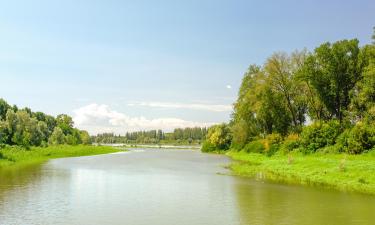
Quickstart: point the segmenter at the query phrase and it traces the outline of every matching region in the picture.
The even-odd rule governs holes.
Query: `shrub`
[[[259,140],[255,140],[257,141],[253,141],[245,145],[245,146],[242,151],[244,151],[248,153],[263,153],[265,149],[263,143]]]
[[[268,135],[262,141],[264,148],[264,152],[269,156],[273,155],[279,149],[281,142],[282,144],[283,139],[281,135],[277,133],[273,133]]]
[[[328,122],[324,122],[318,121],[310,125],[303,128],[301,135],[300,142],[302,147],[304,147],[306,152],[315,152],[319,149],[327,146],[334,145],[338,136],[339,136],[341,132],[341,128],[340,123],[336,120],[332,120]]]
[[[300,143],[299,137],[298,134],[291,134],[287,136],[283,142],[280,147],[280,150],[285,153],[290,152],[299,147]]]
[[[229,127],[227,124],[218,124],[220,125],[215,125],[209,128],[208,131],[206,138],[205,144],[204,145],[206,146],[202,146],[202,151],[206,152],[209,151],[213,151],[218,150],[222,151],[223,150],[227,150],[230,148],[232,137]]]
[[[265,152],[267,156],[271,156],[275,154],[279,149],[280,148],[280,144],[273,144],[273,146],[272,144],[266,152],[265,150]]]
[[[350,154],[359,154],[372,149],[375,145],[375,125],[359,122],[352,128],[347,130],[340,135],[337,141],[337,147],[342,151],[346,152]]]
[[[281,144],[283,140],[282,136],[280,134],[276,133],[272,133],[272,134],[267,135],[265,139],[265,143],[267,143],[268,147],[269,147],[274,144]],[[266,145],[265,148],[267,149]]]
[[[202,145],[201,151],[204,152],[212,152],[217,150],[215,146],[216,145],[214,145],[207,141],[204,141]]]

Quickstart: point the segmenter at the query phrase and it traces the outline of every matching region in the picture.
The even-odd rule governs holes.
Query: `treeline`
[[[116,135],[112,133],[105,133],[92,136],[92,141],[96,143],[115,143],[138,144],[200,144],[205,138],[207,132],[207,128],[193,127],[195,128],[180,128],[174,129],[174,132],[166,133],[161,130],[142,131],[132,132],[128,132],[124,135]]]
[[[324,152],[345,152],[353,154],[357,154],[374,149],[375,141],[375,43],[367,45],[360,47],[358,39],[338,41],[334,43],[324,43],[311,52],[304,50],[291,53],[278,52],[269,57],[263,65],[251,65],[245,74],[238,94],[238,98],[234,105],[234,110],[231,122],[211,127],[208,132],[207,139],[203,147],[203,151],[225,150],[230,149],[243,150],[249,152],[260,152],[272,154],[280,150],[287,152],[296,150],[308,153],[317,151]],[[375,34],[373,38],[375,42]]]
[[[62,114],[55,117],[39,112],[34,112],[27,108],[20,109],[15,105],[11,106],[4,100],[0,98],[0,146],[7,145],[19,145],[27,148],[31,146],[41,146],[65,144],[73,145],[82,144],[89,144],[91,140],[87,131],[79,130],[73,127],[74,124],[72,119],[69,115]]]

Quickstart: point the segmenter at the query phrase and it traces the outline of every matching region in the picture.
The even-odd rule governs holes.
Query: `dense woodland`
[[[205,138],[207,132],[206,128],[195,127],[193,128],[180,128],[174,129],[174,132],[166,133],[161,130],[142,131],[132,132],[127,132],[124,136],[116,135],[112,133],[105,133],[96,135],[92,137],[92,141],[96,143],[114,143],[137,144],[200,144]]]
[[[213,126],[208,130],[207,139],[203,146],[203,151],[210,151],[234,149],[249,152],[259,152],[271,155],[278,151],[288,152],[293,151],[301,151],[305,153],[322,152],[337,153],[342,152],[357,154],[373,150],[375,145],[375,31],[372,44],[360,46],[357,39],[323,43],[311,52],[304,50],[290,53],[278,52],[270,56],[263,65],[251,65],[245,74],[235,103],[231,123]]]
[[[28,148],[31,146],[41,146],[67,144],[69,145],[90,144],[90,137],[87,131],[79,130],[73,127],[74,124],[72,119],[69,115],[62,114],[55,117],[39,112],[33,112],[28,108],[18,109],[18,107],[9,105],[5,100],[0,99],[0,146],[9,145],[16,145]]]

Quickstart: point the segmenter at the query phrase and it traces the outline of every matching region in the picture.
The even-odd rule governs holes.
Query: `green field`
[[[253,177],[259,179],[263,179],[292,184],[299,184],[324,187],[343,191],[356,192],[375,194],[375,153],[372,152],[360,155],[332,154],[317,154],[304,155],[300,153],[296,153],[287,155],[283,154],[277,154],[271,157],[256,153],[250,153],[230,151],[226,154],[235,160],[230,166],[235,175]]]
[[[101,154],[105,154],[109,153],[118,152],[119,150],[112,147],[104,146],[93,146],[79,145],[75,146],[65,145],[59,145],[61,146],[39,147],[33,147],[29,150],[20,147],[14,146],[6,147],[0,149],[0,169],[8,169],[10,168],[28,165],[36,163],[40,163],[54,158],[71,157],[84,156]]]

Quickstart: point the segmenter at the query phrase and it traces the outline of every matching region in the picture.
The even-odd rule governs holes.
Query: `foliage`
[[[319,149],[330,145],[334,145],[338,136],[340,135],[341,131],[341,127],[339,121],[335,120],[328,121],[330,122],[317,121],[310,125],[303,128],[300,138],[300,143],[303,148],[308,152],[315,152]]]
[[[201,151],[204,152],[214,152],[218,150],[215,145],[208,141],[204,141],[202,145]]]
[[[221,125],[216,125],[209,128],[205,142],[202,147],[202,151],[206,152],[216,150],[228,150],[231,144],[231,132],[229,126],[226,124],[219,124]]]
[[[50,145],[58,145],[65,144],[65,136],[61,128],[59,127],[55,127],[53,132],[50,137],[48,141]]]
[[[293,134],[293,133],[289,135],[288,135],[282,143],[280,147],[280,150],[285,153],[293,151],[293,150],[298,148],[300,145],[299,135],[297,134]]]
[[[54,144],[65,144],[75,145],[84,143],[89,144],[89,134],[85,131],[81,131],[73,127],[74,124],[72,118],[64,114],[60,115],[55,118],[53,116],[47,115],[41,112],[34,112],[28,108],[20,109],[16,106],[10,106],[7,102],[0,98],[0,144],[9,145],[18,145],[27,148],[31,146],[46,146],[47,143]]]
[[[332,44],[328,42],[321,45],[311,54],[307,58],[303,68],[305,73],[304,75],[317,92],[319,98],[324,104],[329,113],[331,118],[336,118],[341,122],[350,103],[349,93],[354,87],[357,81],[361,79],[364,68],[366,65],[366,61],[362,59],[361,50],[358,45],[358,40],[355,39],[351,40],[345,40],[336,42]]]
[[[368,66],[364,69],[363,77],[350,92],[351,96],[351,107],[352,113],[351,115],[352,119],[357,121],[363,119],[369,120],[371,121],[375,121],[375,61],[375,46],[366,46],[363,51],[364,58],[367,58],[369,62]]]
[[[178,144],[200,144],[205,138],[207,132],[206,128],[195,127],[191,128],[176,128],[172,133],[166,133],[161,130],[140,131],[134,132],[127,132],[124,136],[120,135],[116,135],[113,133],[104,133],[96,135],[91,138],[92,142],[99,143],[116,143],[139,144],[159,144],[163,143]]]
[[[265,149],[263,143],[261,141],[257,140],[255,141],[249,142],[243,149],[242,151],[249,153],[263,153]]]
[[[374,134],[367,129],[363,129],[354,125],[360,123],[375,124],[375,45],[366,45],[361,47],[357,39],[351,40],[343,40],[332,43],[323,43],[312,52],[298,51],[289,54],[281,52],[275,53],[262,65],[251,65],[242,80],[230,125],[232,136],[232,143],[231,148],[237,150],[243,149],[248,152],[259,151],[255,143],[263,142],[264,154],[272,154],[276,151],[290,152],[297,149],[303,152],[334,152],[343,151],[354,154],[369,150],[368,142]],[[336,145],[336,139],[344,131],[342,146]],[[291,133],[297,138],[291,138]],[[347,130],[354,126],[353,130]],[[277,135],[277,139],[271,140]]]
[[[347,130],[340,135],[338,139],[337,147],[342,151],[352,154],[356,154],[363,153],[363,152],[371,150],[375,145],[375,126],[372,122],[372,124],[367,124],[362,122],[358,122],[353,128]]]

